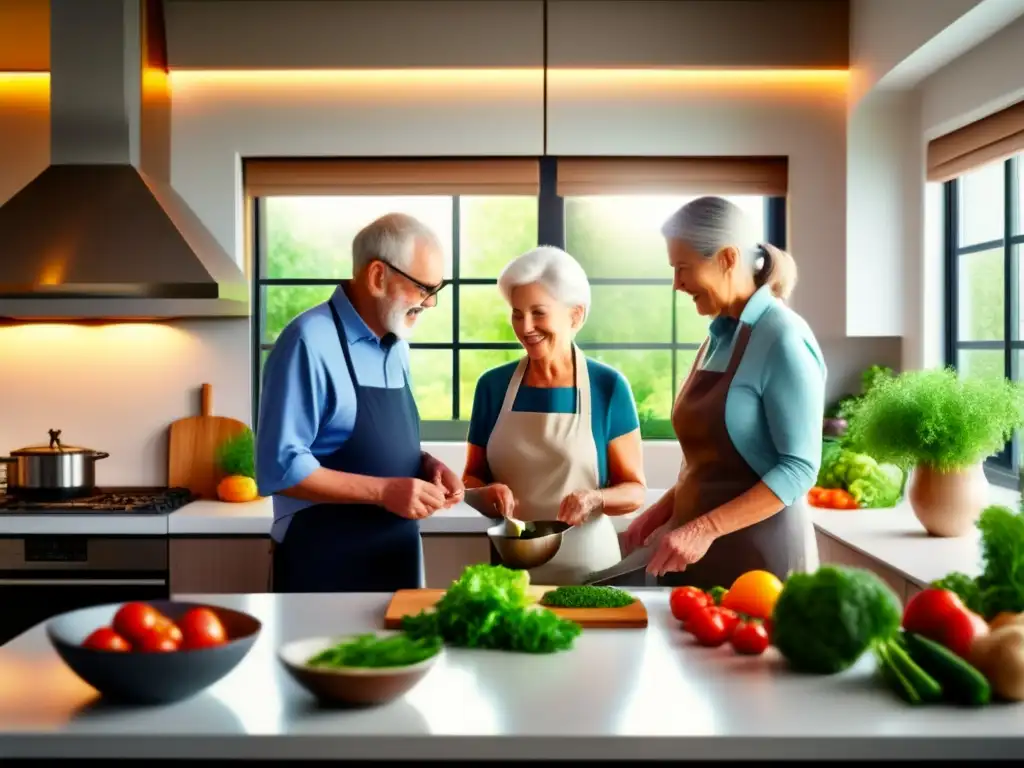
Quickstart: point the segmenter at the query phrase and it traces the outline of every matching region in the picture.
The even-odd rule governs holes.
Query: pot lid
[[[51,455],[62,454],[91,454],[96,452],[94,450],[80,447],[63,444],[60,439],[61,430],[52,430],[48,430],[50,439],[49,444],[25,447],[11,452],[11,456]]]

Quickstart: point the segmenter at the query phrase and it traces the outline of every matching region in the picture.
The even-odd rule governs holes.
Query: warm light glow
[[[50,76],[48,72],[20,72],[0,71],[0,100],[10,96],[41,96],[48,97]]]
[[[172,86],[176,83],[189,87],[202,86],[273,87],[281,85],[336,88],[345,87],[403,85],[435,85],[442,84],[496,87],[534,82],[542,73],[542,68],[413,68],[391,69],[334,69],[172,70],[168,73]],[[734,85],[847,86],[851,72],[845,69],[755,68],[549,68],[549,77],[564,84],[594,85],[600,83],[678,86]],[[41,92],[49,88],[49,72],[0,72],[0,92],[18,91]],[[161,77],[151,71],[146,77],[156,83]]]
[[[191,86],[203,84],[217,85],[258,86],[302,85],[335,87],[349,85],[395,85],[448,83],[463,85],[495,85],[533,80],[542,74],[542,68],[404,68],[400,69],[295,69],[279,70],[273,69],[251,70],[195,70],[177,69],[169,71],[172,85],[178,83]]]
[[[82,358],[79,362],[88,364],[94,355],[101,350],[113,351],[122,348],[135,350],[148,349],[168,351],[169,347],[179,347],[185,335],[180,329],[159,322],[45,322],[28,322],[0,326],[0,339],[5,349],[5,357],[17,358],[24,362],[28,362],[37,355],[49,358],[56,352],[65,357],[69,355]]]
[[[610,78],[616,81],[661,82],[668,84],[690,83],[725,84],[788,83],[809,85],[822,84],[845,84],[849,78],[849,69],[760,68],[596,68],[592,69],[574,68],[551,68],[548,75],[571,81],[576,80],[583,82],[602,82]]]
[[[550,70],[548,80],[549,91],[560,99],[568,95],[587,96],[614,93],[656,94],[678,92],[702,92],[723,95],[741,96],[755,92],[767,94],[845,94],[849,81],[849,71],[837,69],[664,69],[578,69]]]

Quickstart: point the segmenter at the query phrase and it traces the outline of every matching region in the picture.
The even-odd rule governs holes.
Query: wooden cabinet
[[[820,560],[821,564],[835,564],[861,568],[872,571],[890,586],[903,601],[920,591],[921,587],[890,567],[858,551],[820,531],[816,531]]]
[[[473,564],[491,562],[491,547],[489,539],[483,534],[444,535],[438,534],[423,535],[424,562],[426,574],[426,587],[431,588],[446,588],[459,577],[466,566]]]
[[[172,594],[235,594],[270,592],[271,557],[269,537],[226,537],[172,538],[170,544],[170,578]],[[446,588],[459,576],[467,565],[491,562],[490,541],[483,534],[447,535],[423,535],[424,562],[427,587]]]
[[[170,589],[172,594],[237,594],[262,593],[270,591],[270,572],[271,558],[269,537],[211,537],[207,538],[172,538],[170,542]]]

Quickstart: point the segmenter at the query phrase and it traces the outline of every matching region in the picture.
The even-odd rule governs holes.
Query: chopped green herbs
[[[611,586],[581,585],[572,585],[559,587],[544,594],[540,601],[542,605],[550,607],[575,608],[617,608],[626,606],[635,602],[635,598],[626,591]]]
[[[380,668],[408,666],[416,664],[432,657],[438,653],[442,646],[441,638],[433,637],[411,638],[403,633],[383,638],[369,632],[326,649],[315,655],[307,661],[307,666],[332,668],[347,667]]]

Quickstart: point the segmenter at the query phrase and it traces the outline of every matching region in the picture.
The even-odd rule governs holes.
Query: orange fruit
[[[217,487],[217,493],[219,500],[227,502],[247,502],[255,500],[259,497],[256,483],[254,479],[239,475],[229,475],[221,480]]]
[[[776,602],[783,587],[782,582],[772,573],[760,569],[744,573],[736,579],[722,600],[722,606],[749,616],[762,619],[770,618]]]

